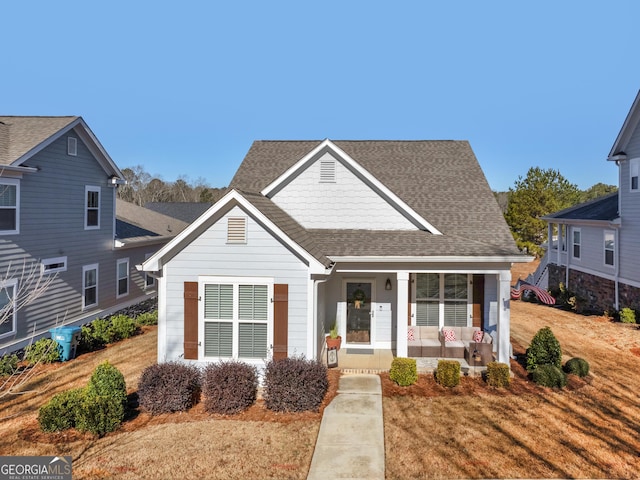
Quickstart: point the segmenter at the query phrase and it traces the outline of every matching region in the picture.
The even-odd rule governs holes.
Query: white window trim
[[[129,258],[124,258],[122,259],[118,259],[116,263],[116,298],[121,298],[129,295],[130,277],[129,262]],[[126,277],[120,277],[119,274],[120,265],[126,264]],[[124,280],[125,278],[127,287],[125,293],[120,293],[120,280]]]
[[[16,295],[18,288],[18,279],[10,279],[8,280],[0,281],[0,290],[9,287],[13,287],[13,296],[11,300],[12,306],[12,315],[5,320],[11,322],[12,326],[11,330],[0,335],[0,339],[10,336],[15,335],[17,331],[17,323],[16,300]]]
[[[3,185],[11,185],[16,187],[16,207],[15,205],[16,214],[15,229],[11,230],[0,230],[0,235],[11,235],[20,233],[20,179],[2,178],[0,180],[0,189],[3,188]],[[0,207],[1,208],[6,209],[15,207]]]
[[[633,158],[629,160],[629,192],[636,193],[640,192],[640,158]],[[633,184],[633,180],[634,176],[638,178],[636,188],[632,188]]]
[[[144,291],[152,289],[156,287],[156,279],[149,272],[145,272],[144,281]],[[145,256],[145,261],[153,255],[153,253],[146,253]]]
[[[572,259],[579,260],[581,259],[582,255],[582,240],[581,229],[579,228],[573,227],[571,233],[571,255]],[[575,256],[575,245],[579,246],[579,251],[580,255],[579,256]],[[575,241],[575,237],[574,235],[576,232],[579,233],[579,240],[580,240],[577,244]]]
[[[98,186],[94,186],[86,185],[83,203],[84,207],[84,230],[95,230],[100,229],[101,213],[101,188]],[[97,225],[87,225],[88,219],[88,212],[89,208],[87,204],[88,196],[89,192],[98,192],[98,202],[97,213],[98,211]]]
[[[67,256],[61,256],[63,257],[58,257],[43,259],[41,263],[41,272],[43,275],[66,271],[67,269]],[[57,265],[55,267],[52,265]]]
[[[70,156],[77,156],[77,139],[74,137],[69,136],[68,138],[67,136],[67,154]]]
[[[450,302],[457,302],[462,303],[462,299],[458,300],[448,299],[445,298],[445,275],[458,273],[467,276],[467,295],[466,299],[467,309],[466,315],[467,321],[467,327],[471,327],[473,322],[472,313],[473,292],[472,287],[472,275],[458,272],[450,272],[445,271],[441,272],[427,272],[430,273],[435,273],[439,275],[439,292],[438,305],[439,311],[438,316],[439,324],[438,329],[445,327],[445,303]],[[413,274],[416,280],[411,283],[412,294],[411,295],[412,300],[411,311],[411,325],[417,326],[417,319],[416,315],[417,309],[417,274]],[[435,297],[424,300],[436,301]]]
[[[82,271],[82,308],[83,310],[94,307],[99,305],[99,264],[92,264],[83,266]],[[95,303],[88,305],[85,304],[85,299],[86,297],[85,292],[87,287],[85,283],[85,279],[86,277],[85,273],[90,270],[94,270],[95,268],[96,274],[96,286],[95,284],[96,292],[96,299]]]
[[[274,282],[274,278],[256,277],[230,277],[202,276],[198,278],[198,297],[202,300],[198,302],[198,357],[200,361],[205,360],[209,361],[221,358],[228,359],[238,359],[246,363],[259,365],[263,365],[266,359],[248,358],[243,357],[239,359],[239,324],[241,323],[238,318],[239,314],[238,293],[239,285],[266,285],[268,289],[267,293],[269,300],[267,320],[267,355],[270,355],[273,343],[273,332],[274,324],[273,312]],[[233,285],[233,317],[230,321],[232,324],[232,336],[233,340],[232,349],[232,357],[209,357],[205,356],[204,327],[205,323],[204,314],[204,288],[205,284],[229,284]]]
[[[603,252],[604,256],[603,261],[604,266],[608,268],[614,268],[616,260],[616,238],[614,230],[603,230]],[[613,247],[607,250],[606,242],[608,233],[613,237]],[[613,263],[611,264],[606,263],[606,252],[609,250],[612,251]]]

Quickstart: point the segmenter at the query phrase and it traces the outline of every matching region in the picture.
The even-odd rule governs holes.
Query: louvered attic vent
[[[336,183],[336,164],[335,160],[320,160],[320,183]]]
[[[246,217],[228,217],[227,243],[246,243]]]

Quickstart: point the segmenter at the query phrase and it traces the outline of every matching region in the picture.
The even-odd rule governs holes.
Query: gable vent
[[[246,243],[246,217],[228,217],[227,239],[227,243]]]
[[[72,156],[76,156],[77,154],[77,139],[74,137],[68,137],[67,140],[68,140],[67,145],[68,151],[68,155]]]
[[[336,164],[335,160],[320,160],[320,183],[336,183]]]

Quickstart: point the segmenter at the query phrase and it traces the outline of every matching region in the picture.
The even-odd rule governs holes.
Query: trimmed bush
[[[548,364],[544,364],[538,366],[531,374],[532,380],[539,385],[552,388],[563,388],[567,382],[566,374],[561,369],[554,365]]]
[[[126,384],[122,373],[107,361],[95,368],[86,388],[86,394],[77,416],[77,428],[82,431],[87,431],[100,436],[117,429],[124,419],[127,404]]]
[[[153,415],[189,410],[197,401],[200,391],[200,372],[196,366],[175,362],[150,365],[142,373],[138,386],[139,405]]]
[[[137,329],[136,324],[133,319],[126,315],[120,315],[110,316],[109,323],[110,321],[109,332],[112,341],[116,341],[128,338],[134,335]]]
[[[460,381],[460,363],[454,360],[439,360],[435,375],[437,383],[446,387],[454,387],[458,385]]]
[[[8,355],[10,354],[4,354],[0,359],[0,377],[12,375],[17,369],[19,360],[16,354]]]
[[[625,307],[619,312],[619,316],[621,323],[635,324],[636,322],[636,315],[635,310],[631,309],[632,308]]]
[[[511,380],[510,370],[508,365],[504,363],[498,362],[488,362],[487,367],[485,378],[488,385],[499,388],[509,387]]]
[[[79,352],[90,352],[102,348],[105,344],[104,340],[100,337],[96,337],[91,323],[90,325],[82,325],[81,330],[79,342],[77,348]]]
[[[147,312],[140,314],[135,317],[135,322],[138,326],[147,325],[157,325],[158,321],[158,311],[156,310],[151,312]]]
[[[46,404],[39,409],[38,421],[42,430],[46,432],[51,432],[64,430],[75,427],[79,410],[85,398],[85,388],[77,388],[62,392],[56,395]]]
[[[416,360],[412,358],[394,358],[392,362],[389,374],[391,380],[401,386],[409,386],[414,384],[418,380]]]
[[[301,357],[290,357],[277,360],[272,360],[267,363],[265,374],[265,390],[264,395],[266,408],[273,411],[284,412],[318,411],[328,389],[329,384],[326,366],[319,362]]]
[[[202,385],[202,390],[204,394],[204,408],[208,413],[231,414],[238,413],[247,409],[255,402],[257,395],[258,380],[257,369],[253,366],[236,360],[208,364],[204,371]]]
[[[533,338],[529,347],[526,352],[526,362],[527,370],[531,372],[541,365],[550,364],[560,369],[562,354],[560,344],[549,327],[544,327],[537,332]]]
[[[91,329],[92,335],[95,340],[103,345],[115,341],[109,320],[102,318],[96,318],[91,324]]]
[[[114,366],[107,361],[96,367],[91,377],[87,386],[87,396],[92,397],[98,397],[98,396],[115,398],[124,407],[126,407],[127,401],[126,385],[123,374]]]
[[[575,357],[567,361],[564,366],[564,370],[566,373],[576,375],[580,377],[584,377],[588,375],[590,367],[587,361],[579,357]]]
[[[39,362],[47,364],[55,362],[60,360],[62,352],[62,348],[55,340],[48,338],[43,338],[25,348],[25,359],[31,366]]]

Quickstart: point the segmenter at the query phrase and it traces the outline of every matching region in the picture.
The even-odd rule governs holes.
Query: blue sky
[[[4,43],[0,84],[0,113],[7,115],[82,115],[120,168],[141,164],[150,173],[171,182],[182,175],[193,181],[200,177],[213,186],[226,186],[254,139],[442,139],[469,140],[493,190],[506,190],[532,166],[558,169],[569,181],[584,189],[598,182],[617,184],[617,168],[605,160],[640,86],[637,28],[640,6],[638,1],[423,1],[220,2],[206,1],[6,1],[0,8],[0,28]]]

